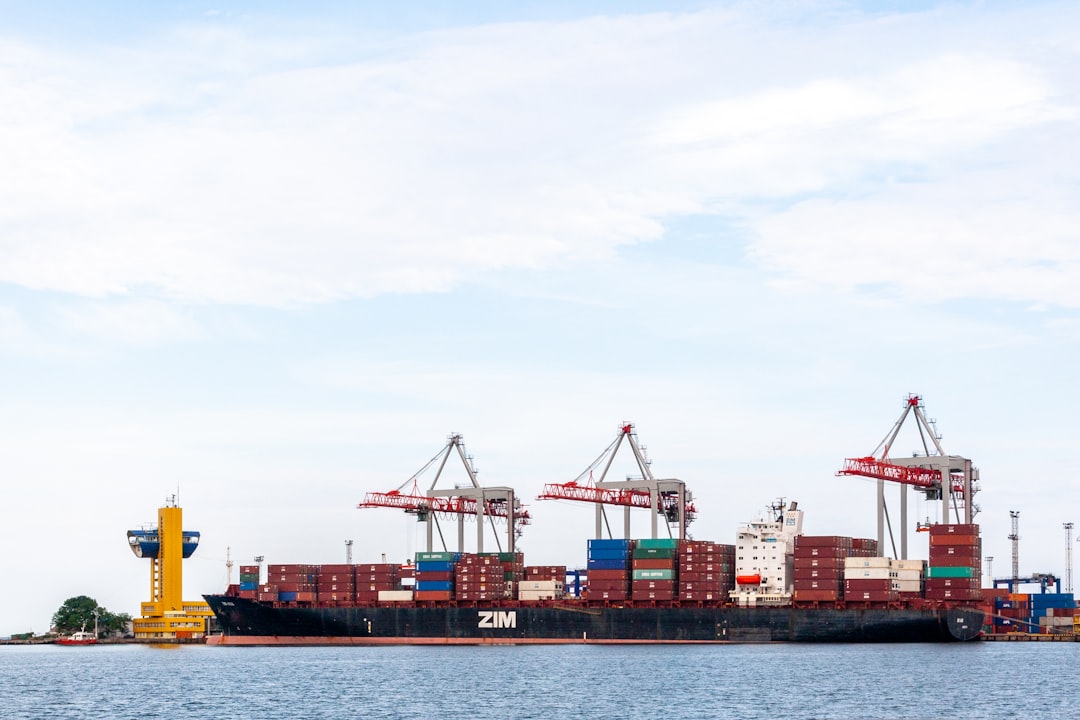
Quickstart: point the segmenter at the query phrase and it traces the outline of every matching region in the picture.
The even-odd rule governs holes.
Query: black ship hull
[[[488,607],[425,606],[311,607],[280,606],[224,595],[205,595],[220,624],[221,634],[210,638],[212,644],[239,645],[512,644],[579,643],[703,643],[748,642],[864,643],[869,642],[943,642],[973,640],[982,632],[983,611],[969,607],[904,608],[824,607],[592,607],[571,604],[513,603]]]

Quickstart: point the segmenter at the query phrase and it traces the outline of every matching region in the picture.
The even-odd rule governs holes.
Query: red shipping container
[[[803,547],[842,548],[846,549],[851,547],[852,538],[845,536],[824,536],[800,535],[795,538],[795,545],[796,549]]]
[[[943,556],[945,557],[932,558],[929,562],[929,567],[960,567],[971,568],[978,577],[978,569],[981,564],[979,558],[968,558],[956,556]]]
[[[627,570],[590,570],[587,575],[590,581],[599,580],[619,580],[628,581],[630,576]]]
[[[897,593],[891,591],[857,591],[851,594],[845,590],[844,597],[846,601],[886,602],[894,601],[898,599]]]
[[[796,557],[794,560],[794,569],[811,568],[826,568],[839,569],[844,567],[843,558],[812,557],[808,558],[804,557]]]
[[[680,572],[694,573],[697,572],[716,572],[733,571],[733,566],[727,566],[720,562],[693,562],[680,563],[679,568]]]
[[[734,573],[691,572],[679,573],[679,579],[689,581],[703,581],[701,582],[712,581],[721,582],[727,580],[734,582]]]
[[[947,588],[934,590],[927,589],[925,595],[926,599],[939,600],[964,601],[977,601],[982,599],[982,591],[977,589]]]
[[[312,591],[316,590],[316,583],[300,582],[279,582],[277,585],[279,591],[286,592]]]
[[[979,524],[932,524],[929,529],[930,536],[942,534],[979,535]]]
[[[844,581],[844,590],[846,596],[856,593],[868,591],[872,592],[877,591],[891,591],[891,579],[848,579]]]
[[[591,600],[601,600],[622,601],[627,600],[629,596],[629,592],[625,590],[619,591],[614,590],[604,591],[595,591],[591,589],[587,593],[587,598]]]
[[[690,591],[684,592],[680,591],[679,595],[680,599],[688,601],[716,601],[721,600],[727,596],[716,591]]]
[[[418,582],[423,581],[428,581],[443,582],[452,581],[455,579],[453,571],[440,571],[436,572],[432,571],[424,571],[416,574],[416,579]]]
[[[625,579],[621,580],[604,580],[590,579],[588,585],[590,591],[610,591],[624,589],[629,589],[629,581]]]
[[[659,559],[650,558],[646,559],[632,559],[632,569],[673,569],[677,566],[674,558]]]
[[[835,580],[839,581],[843,579],[843,571],[839,568],[828,568],[813,567],[809,568],[795,568],[793,572],[793,579],[797,582],[801,580]]]
[[[679,583],[679,589],[688,591],[701,590],[708,590],[715,591],[720,589],[724,585],[719,580],[709,581],[695,581],[681,580]]]
[[[675,581],[669,580],[633,580],[631,586],[632,592],[654,590],[673,591],[676,585]]]
[[[631,599],[637,601],[670,601],[674,599],[674,590],[634,590],[631,594]]]
[[[417,601],[443,601],[451,599],[451,591],[438,591],[429,590],[425,591],[414,591],[414,599]]]
[[[939,545],[970,546],[974,546],[979,545],[980,539],[977,535],[972,535],[940,534],[938,535],[931,535],[929,541],[931,547]]]
[[[253,600],[257,599],[258,592],[254,590],[239,590],[239,596],[240,598]]]
[[[839,589],[821,590],[823,589],[812,590],[796,588],[793,593],[793,600],[801,602],[830,602],[840,600],[841,593]]]
[[[843,586],[841,579],[832,579],[830,580],[796,580],[793,586],[795,590],[841,590]]]
[[[927,578],[925,581],[925,590],[935,590],[951,588],[962,589],[979,589],[982,581],[978,578]]]

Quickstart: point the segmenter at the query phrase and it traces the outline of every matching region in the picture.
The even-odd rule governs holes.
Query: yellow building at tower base
[[[150,601],[141,603],[141,617],[132,620],[135,639],[151,640],[196,639],[206,637],[209,621],[214,615],[205,601],[182,600],[182,561],[190,556],[198,547],[200,532],[182,530],[182,509],[177,505],[174,497],[158,510],[158,522],[155,528],[127,531],[129,546],[137,557],[150,560]]]

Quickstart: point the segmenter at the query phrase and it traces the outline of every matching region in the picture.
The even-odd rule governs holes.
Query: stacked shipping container
[[[241,565],[239,569],[240,573],[239,580],[239,597],[247,599],[256,599],[258,592],[260,581],[261,567],[258,565]]]
[[[441,552],[417,552],[416,556],[415,573],[415,589],[414,596],[417,601],[443,601],[452,599],[454,590],[455,564],[461,558],[461,553]]]
[[[319,566],[304,564],[290,564],[286,565],[269,565],[268,570],[268,581],[264,589],[260,589],[260,596],[264,594],[271,595],[276,588],[277,594],[276,600],[284,602],[314,602],[317,594],[317,577]]]
[[[361,603],[371,603],[383,599],[386,592],[396,592],[400,587],[400,568],[397,564],[389,563],[381,563],[379,564],[364,564],[355,566],[355,584],[356,602]],[[349,567],[347,566],[323,566],[328,567]]]
[[[628,539],[589,539],[588,544],[588,559],[587,563],[588,583],[588,599],[622,601],[629,599],[630,593],[631,572],[630,563],[634,542]]]
[[[822,536],[800,535],[795,538],[793,558],[793,600],[801,602],[827,602],[836,601],[842,598],[844,585],[843,578],[844,562],[853,552],[852,538],[841,536]]]
[[[726,599],[735,586],[735,546],[700,540],[688,540],[681,543],[678,553],[678,596],[681,600],[692,601],[718,601]]]
[[[967,601],[980,600],[982,596],[981,585],[981,543],[978,524],[932,524],[929,529],[930,548],[925,587],[926,599]]]
[[[455,598],[464,601],[481,601],[514,598],[517,586],[524,574],[523,554],[517,553],[482,553],[480,554],[462,554],[455,567]]]
[[[675,598],[678,547],[680,542],[676,539],[636,539],[632,553],[631,599],[635,601],[669,601]]]

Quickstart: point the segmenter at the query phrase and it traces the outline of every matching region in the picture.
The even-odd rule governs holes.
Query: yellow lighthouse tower
[[[133,620],[134,634],[137,639],[179,639],[204,637],[207,631],[207,621],[214,614],[204,601],[182,601],[182,560],[191,556],[198,547],[200,532],[182,530],[182,512],[174,495],[158,512],[158,522],[155,528],[127,531],[128,543],[136,557],[150,559],[150,601],[141,603],[141,617]]]

